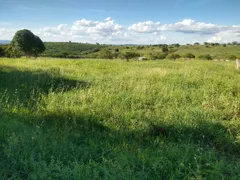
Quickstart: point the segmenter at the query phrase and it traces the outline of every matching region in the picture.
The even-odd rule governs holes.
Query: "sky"
[[[61,42],[65,41],[110,44],[166,44],[178,43],[183,44],[199,42],[213,42],[226,43],[236,41],[240,41],[240,13],[239,15],[240,0],[0,0],[0,40],[11,40],[17,30],[24,29],[28,29],[38,36],[44,41],[56,41]]]

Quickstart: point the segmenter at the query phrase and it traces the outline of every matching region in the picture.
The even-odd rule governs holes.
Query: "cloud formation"
[[[55,27],[44,27],[39,29],[31,30],[37,34],[45,41],[67,41],[88,42],[93,43],[97,42],[102,43],[111,43],[115,44],[126,43],[147,44],[164,43],[183,43],[206,42],[204,41],[213,42],[225,42],[240,41],[240,25],[234,25],[230,26],[213,24],[204,22],[198,22],[192,19],[185,19],[181,21],[175,23],[169,24],[163,24],[159,22],[148,21],[140,22],[135,23],[127,27],[119,24],[114,21],[111,17],[107,17],[107,18],[101,21],[97,21],[85,19],[76,20],[72,25],[60,24]],[[5,28],[3,24],[0,23],[0,39],[11,39],[14,34],[15,30],[13,29]]]
[[[209,23],[201,22],[196,22],[195,20],[189,19],[184,19],[183,21],[177,22],[173,24],[162,24],[159,22],[146,21],[144,22],[139,22],[130,26],[127,30],[139,33],[145,33],[164,32],[169,31],[173,32],[188,33],[209,34],[214,34],[224,30],[227,30],[231,27],[225,26],[223,26]]]

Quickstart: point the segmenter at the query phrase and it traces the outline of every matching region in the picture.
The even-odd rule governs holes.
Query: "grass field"
[[[87,60],[29,59],[2,59],[0,61],[0,179],[215,179],[240,179],[240,72],[235,69],[234,62],[220,62],[179,60],[175,62],[167,61],[126,62],[118,60]]]

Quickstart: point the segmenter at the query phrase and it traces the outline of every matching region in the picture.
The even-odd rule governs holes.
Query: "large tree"
[[[25,53],[26,56],[32,56],[37,57],[39,53],[42,53],[45,49],[45,47],[41,39],[37,36],[33,34],[30,30],[24,29],[16,32],[12,40],[11,44],[17,49]]]

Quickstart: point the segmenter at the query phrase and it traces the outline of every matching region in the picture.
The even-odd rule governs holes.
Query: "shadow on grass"
[[[223,165],[220,169],[221,173],[216,177],[231,176],[234,171],[230,172],[228,168],[227,163],[233,164],[239,160],[239,144],[233,144],[230,136],[222,125],[216,124],[203,123],[197,128],[156,125],[150,127],[147,131],[135,131],[115,130],[105,125],[103,119],[89,114],[75,114],[71,112],[51,113],[47,112],[37,115],[19,114],[3,112],[2,116],[4,120],[0,124],[0,139],[5,140],[0,142],[0,157],[1,159],[0,168],[6,179],[12,178],[12,173],[24,179],[29,179],[32,174],[39,178],[43,172],[48,172],[45,177],[59,178],[69,178],[70,176],[63,177],[63,171],[67,169],[70,173],[84,171],[90,173],[83,178],[94,179],[107,179],[115,177],[119,178],[123,175],[127,177],[136,176],[136,178],[155,179],[168,179],[175,176],[179,179],[195,176],[198,165],[202,168],[200,172],[206,177],[216,176],[216,173],[210,174],[209,168],[214,168],[214,162],[222,161]],[[207,163],[213,161],[211,167]],[[183,162],[188,165],[181,167]],[[33,119],[35,123],[29,124]],[[208,155],[212,156],[210,161]],[[194,160],[199,157],[199,161]],[[224,157],[227,157],[228,163]],[[75,176],[71,173],[71,177]]]
[[[58,92],[60,91],[65,92],[70,90],[74,88],[85,88],[90,85],[87,82],[68,79],[59,75],[59,69],[51,69],[48,71],[37,70],[37,71],[20,70],[12,67],[4,66],[0,66],[0,93],[4,95],[6,93],[8,98],[7,100],[9,104],[18,102],[18,101],[24,105],[27,103],[36,101],[40,94],[47,94],[50,92]]]

